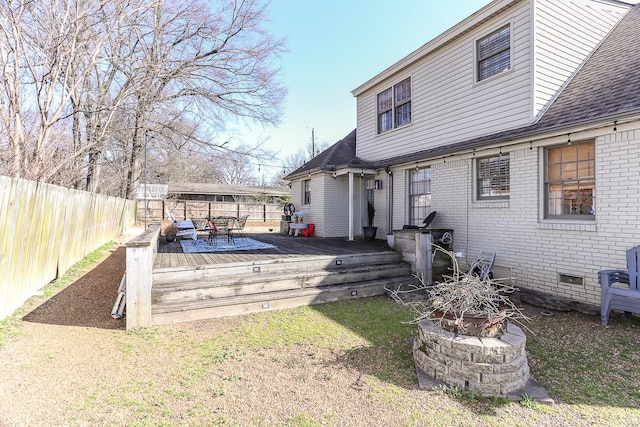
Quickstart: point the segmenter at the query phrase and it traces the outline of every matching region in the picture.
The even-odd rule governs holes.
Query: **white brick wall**
[[[601,296],[596,272],[608,268],[625,268],[625,250],[640,243],[640,121],[613,135],[610,128],[600,131],[590,131],[588,137],[596,139],[596,221],[572,222],[552,222],[541,220],[542,180],[542,145],[554,145],[563,140],[558,138],[535,142],[541,147],[530,149],[528,144],[512,149],[503,146],[502,153],[510,156],[511,194],[509,201],[479,202],[474,200],[474,161],[484,153],[459,159],[452,157],[432,164],[432,206],[438,213],[432,228],[454,228],[454,250],[463,252],[462,265],[471,263],[480,251],[496,252],[496,276],[512,276],[520,286],[572,298],[587,303],[599,305]],[[292,187],[293,201],[298,210],[305,210],[305,222],[316,223],[316,235],[322,237],[340,237],[348,235],[348,175],[335,179],[328,173],[312,175],[312,202],[310,206],[301,205],[301,181],[294,181]],[[393,221],[395,230],[401,228],[407,219],[407,197],[406,170],[394,170]],[[375,177],[383,180],[383,190],[375,190],[377,238],[384,239],[387,220],[388,176],[383,171]],[[363,209],[360,176],[354,176],[355,235],[361,235],[361,213]],[[584,285],[559,283],[559,273],[583,278]]]
[[[572,298],[580,301],[600,305],[600,293],[597,272],[603,268],[625,268],[625,250],[640,243],[640,130],[628,131],[601,135],[596,138],[596,208],[597,220],[593,222],[551,222],[539,221],[542,182],[539,149],[524,147],[510,151],[511,195],[507,202],[474,202],[473,158],[440,162],[432,166],[432,197],[433,209],[439,211],[432,228],[454,228],[454,250],[464,252],[464,261],[471,263],[480,251],[496,252],[496,265],[500,267],[495,271],[509,271],[521,286]],[[565,274],[584,278],[584,286],[559,283],[559,274]]]
[[[310,177],[303,177],[292,182],[292,200],[296,207],[296,210],[304,212],[304,221],[315,225],[314,235],[320,237],[341,237],[348,236],[349,219],[348,214],[348,175],[342,175],[334,179],[330,172],[313,173]],[[360,213],[363,208],[360,175],[354,176],[354,210],[356,211],[354,225],[354,235],[361,235],[362,231],[360,217]],[[307,205],[302,205],[302,182],[306,179],[311,179],[311,203]],[[376,223],[385,218],[376,213]]]

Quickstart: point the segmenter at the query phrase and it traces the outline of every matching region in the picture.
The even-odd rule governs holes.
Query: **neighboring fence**
[[[117,237],[125,228],[135,223],[135,202],[31,181],[0,176],[0,320],[11,314],[39,289],[62,275],[73,265],[95,249]]]
[[[259,204],[228,202],[208,202],[188,200],[177,200],[173,199],[161,200],[147,200],[139,199],[137,211],[138,213],[138,223],[144,223],[145,217],[145,206],[146,208],[146,219],[148,223],[160,221],[167,218],[166,210],[170,211],[177,220],[185,220],[194,218],[198,219],[219,216],[231,216],[240,217],[245,215],[249,215],[248,222],[254,224],[260,222],[277,223],[282,219],[283,207],[281,204]]]

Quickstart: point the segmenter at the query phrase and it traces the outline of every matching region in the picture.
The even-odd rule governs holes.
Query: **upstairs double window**
[[[477,71],[477,81],[481,81],[507,70],[511,69],[511,37],[510,26],[508,25],[499,29],[480,39],[476,43]]]
[[[408,78],[377,95],[377,130],[379,134],[411,122],[411,79]]]

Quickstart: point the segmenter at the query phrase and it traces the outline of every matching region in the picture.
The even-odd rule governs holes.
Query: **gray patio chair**
[[[607,326],[611,310],[616,309],[629,313],[640,314],[640,245],[627,250],[626,254],[627,270],[603,270],[598,273],[601,290],[601,313],[602,325]]]
[[[468,274],[477,276],[483,281],[485,281],[493,279],[493,275],[492,270],[494,264],[496,253],[486,252],[482,251],[479,255],[475,261],[471,265]]]

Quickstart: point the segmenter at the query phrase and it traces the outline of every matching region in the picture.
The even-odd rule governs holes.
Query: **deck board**
[[[295,237],[277,233],[257,233],[253,234],[245,233],[246,236],[275,246],[277,247],[253,251],[242,251],[184,254],[178,241],[168,243],[161,239],[153,268],[190,267],[240,262],[246,262],[312,255],[335,255],[382,252],[390,250],[385,241],[357,239],[350,241],[344,238]]]

